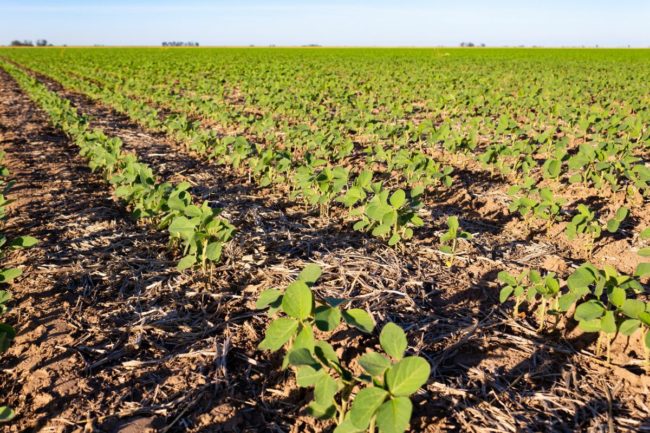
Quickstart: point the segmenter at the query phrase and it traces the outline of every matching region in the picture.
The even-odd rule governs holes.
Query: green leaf
[[[392,211],[387,213],[386,213],[382,219],[381,222],[382,225],[387,226],[393,227],[397,221],[398,217],[398,215],[396,211]]]
[[[391,230],[391,225],[389,224],[381,224],[379,225],[373,229],[372,234],[373,236],[378,237],[382,237],[388,234]]]
[[[644,339],[645,347],[649,349],[650,349],[650,332],[646,332]]]
[[[599,319],[585,320],[579,321],[578,326],[580,329],[586,332],[600,332],[602,328],[602,323],[601,319],[597,318]]]
[[[382,404],[377,412],[376,423],[380,433],[403,433],[408,429],[412,411],[412,402],[406,397],[401,397],[399,398],[392,399]]]
[[[623,305],[626,299],[626,293],[625,289],[618,287],[614,287],[608,297],[610,302],[615,306],[619,308]]]
[[[642,257],[650,257],[650,247],[644,247],[639,249],[638,254],[639,255]]]
[[[574,174],[569,178],[569,183],[572,184],[578,183],[582,181],[582,178],[580,174],[578,173]]]
[[[348,300],[343,298],[325,297],[324,300],[329,306],[333,307],[337,307],[341,305],[347,301]]]
[[[398,233],[394,233],[390,238],[388,242],[389,247],[390,246],[393,246],[400,242],[401,238],[399,234]]]
[[[360,231],[364,229],[368,224],[368,222],[364,220],[359,220],[361,221],[357,221],[353,226],[353,230],[358,231]]]
[[[401,327],[389,321],[383,328],[379,338],[382,349],[391,357],[398,361],[402,359],[407,348],[407,341],[406,336]]]
[[[605,309],[602,304],[598,301],[594,300],[590,300],[583,303],[578,306],[575,311],[574,318],[579,321],[589,321],[601,318],[605,311]]]
[[[311,326],[303,326],[300,330],[297,335],[292,348],[305,348],[311,353],[313,352],[315,345],[315,341],[313,333]]]
[[[413,215],[411,218],[410,222],[416,227],[420,227],[424,226],[424,221],[421,217],[417,215]]]
[[[601,331],[607,334],[612,334],[616,333],[617,329],[614,313],[613,311],[606,311],[605,314],[601,320]]]
[[[177,265],[177,269],[180,271],[190,268],[195,265],[197,261],[195,255],[187,255],[180,260]]]
[[[5,422],[11,421],[15,416],[15,412],[10,408],[5,406],[0,406],[0,423]]]
[[[259,349],[268,350],[274,352],[280,349],[289,339],[295,335],[299,324],[295,319],[283,317],[275,320],[268,326],[264,340],[258,345]]]
[[[456,231],[458,230],[459,226],[459,221],[457,216],[449,216],[447,220],[447,225],[450,230],[455,232]]]
[[[0,353],[4,352],[8,349],[11,342],[15,337],[16,335],[15,329],[11,326],[4,323],[0,323]]]
[[[338,357],[332,346],[328,343],[324,341],[316,341],[314,351],[315,355],[326,365],[334,365],[339,366],[340,364]]]
[[[649,276],[650,276],[650,263],[639,263],[636,268],[635,275],[636,276],[643,278]]]
[[[501,303],[502,303],[506,302],[514,290],[514,287],[510,286],[506,286],[501,289],[499,296],[499,299]]]
[[[12,296],[10,292],[4,290],[0,290],[0,306],[6,303],[12,299]]]
[[[298,279],[308,284],[312,285],[318,280],[322,273],[320,266],[311,263],[306,265],[304,269],[299,273]]]
[[[360,429],[356,427],[348,417],[340,424],[335,428],[334,433],[361,433],[365,431],[365,429]]]
[[[371,419],[379,408],[384,402],[388,394],[385,390],[377,387],[372,387],[368,388],[365,388],[359,391],[356,396],[350,410],[349,417],[353,424],[358,428],[363,430],[367,429]]]
[[[410,195],[412,199],[416,199],[417,198],[423,194],[425,190],[425,187],[421,185],[413,187],[410,191]],[[451,167],[449,172],[451,173]]]
[[[208,260],[215,262],[219,261],[221,257],[223,246],[222,242],[210,242],[207,246],[205,253]]]
[[[316,369],[309,365],[302,365],[297,368],[296,374],[296,378],[297,384],[301,387],[309,387],[314,386],[317,381],[326,373],[321,369]]]
[[[14,248],[28,248],[33,246],[37,244],[39,240],[31,236],[21,236],[11,241],[9,245]]]
[[[262,292],[259,297],[256,303],[256,309],[264,309],[270,307],[278,308],[281,304],[282,297],[282,293],[278,290],[274,289],[269,289]]]
[[[340,323],[341,319],[341,313],[339,307],[331,307],[326,305],[322,305],[315,309],[315,324],[318,329],[325,332],[329,332],[333,331],[337,328]]]
[[[366,215],[371,219],[375,221],[381,221],[386,213],[391,212],[392,208],[386,205],[372,204],[367,207],[366,211]]]
[[[626,299],[622,305],[621,308],[625,315],[633,319],[637,319],[641,313],[645,312],[645,304],[643,301],[635,299]]]
[[[646,326],[650,326],[650,313],[645,311],[640,313],[639,313],[638,317]]]
[[[183,216],[175,217],[168,229],[168,230],[173,237],[179,237],[182,239],[190,239],[194,235],[196,224],[187,218]]]
[[[318,365],[317,361],[313,358],[310,352],[307,348],[302,347],[294,348],[289,352],[289,364],[296,366],[303,366],[307,365],[316,368]]]
[[[618,231],[620,224],[620,222],[616,220],[612,219],[607,221],[607,229],[610,233],[614,233]]]
[[[391,362],[387,358],[380,354],[376,352],[370,352],[360,356],[359,363],[364,370],[369,374],[374,377],[378,377],[383,376],[386,370],[391,366]]]
[[[336,408],[334,404],[326,405],[321,405],[314,401],[309,404],[308,408],[310,414],[314,417],[318,419],[328,419],[333,418],[336,413]]]
[[[314,388],[314,400],[319,406],[326,407],[334,403],[334,397],[338,390],[338,386],[337,382],[333,378],[326,374],[325,374],[315,381]]]
[[[567,285],[570,290],[573,290],[577,288],[582,288],[587,287],[595,281],[595,277],[591,270],[584,266],[581,266],[574,271],[567,279]]]
[[[621,207],[616,211],[615,215],[615,219],[620,222],[622,222],[628,215],[629,214],[629,210],[625,207]]]
[[[620,326],[619,329],[621,333],[622,334],[626,336],[630,336],[636,332],[639,328],[641,326],[641,322],[639,320],[635,319],[630,319],[623,321]]]
[[[567,293],[559,297],[558,302],[558,306],[560,311],[564,312],[568,311],[571,306],[577,301],[577,297],[575,294],[571,293]]]
[[[17,268],[11,268],[0,271],[0,283],[10,283],[16,278],[22,274],[22,270]]]
[[[650,227],[648,227],[643,230],[642,230],[640,234],[640,238],[644,240],[649,239],[650,239]]]
[[[282,309],[286,314],[299,320],[303,320],[307,318],[311,315],[313,303],[313,295],[310,288],[303,281],[298,280],[288,286],[284,294],[282,301]]]
[[[401,189],[399,189],[393,193],[390,198],[390,203],[393,207],[397,209],[403,206],[406,200],[406,196],[405,192]]]
[[[500,281],[508,285],[512,286],[516,286],[517,282],[515,278],[507,272],[505,271],[500,271],[497,276]]]
[[[369,313],[362,309],[354,308],[355,309],[344,310],[342,313],[343,319],[350,325],[358,329],[363,332],[368,333],[372,333],[375,325],[372,317]]]
[[[392,395],[397,396],[409,396],[418,390],[421,386],[425,384],[429,377],[430,371],[430,366],[426,360],[420,357],[413,356],[404,358],[389,369],[386,374],[386,383]]]
[[[555,178],[560,175],[561,167],[561,161],[557,160],[549,160],[544,164],[546,177],[551,178]]]

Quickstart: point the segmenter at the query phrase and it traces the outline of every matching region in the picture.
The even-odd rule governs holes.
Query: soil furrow
[[[136,224],[111,196],[109,186],[86,167],[75,145],[49,126],[46,114],[36,108],[3,70],[0,75],[0,144],[7,155],[6,162],[16,183],[10,194],[16,201],[12,203],[7,232],[14,234],[29,234],[41,240],[35,248],[10,256],[11,263],[25,267],[24,277],[10,288],[14,296],[9,320],[16,325],[18,335],[9,351],[3,355],[0,391],[5,403],[16,409],[18,416],[4,431],[73,431],[74,422],[84,427],[84,418],[107,417],[99,422],[86,424],[117,431],[129,422],[113,415],[122,411],[123,415],[148,406],[160,406],[174,399],[162,397],[154,404],[146,400],[168,374],[166,368],[119,368],[127,362],[153,362],[157,365],[170,354],[185,351],[190,344],[168,337],[191,322],[181,311],[184,295],[165,247],[165,236]],[[169,317],[166,331],[160,337],[148,318]],[[156,376],[160,378],[159,384],[143,379]]]

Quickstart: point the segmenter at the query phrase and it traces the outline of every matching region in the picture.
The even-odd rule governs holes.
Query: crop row
[[[332,334],[342,322],[364,333],[372,333],[375,321],[367,311],[356,308],[344,308],[351,300],[327,298],[316,302],[312,288],[320,277],[320,268],[309,264],[300,274],[297,281],[287,287],[284,293],[274,289],[262,293],[256,308],[269,308],[271,316],[282,315],[271,322],[259,349],[276,351],[286,345],[285,366],[295,366],[299,387],[314,387],[314,401],[309,407],[310,413],[319,418],[336,418],[338,433],[374,431],[376,425],[379,431],[387,433],[406,431],[410,422],[412,406],[409,396],[418,391],[429,377],[430,368],[426,360],[417,356],[406,356],[407,344],[406,336],[399,326],[389,323],[382,330],[380,341],[387,356],[370,352],[358,359],[367,372],[357,376],[339,358],[326,337],[315,339],[314,330]],[[150,168],[136,160],[134,155],[122,152],[120,139],[106,137],[100,129],[89,130],[87,119],[76,111],[67,100],[60,98],[36,80],[10,64],[0,63],[1,67],[14,77],[26,93],[48,114],[53,125],[66,133],[80,148],[80,154],[88,159],[91,170],[100,170],[113,187],[115,195],[128,204],[135,217],[157,222],[159,228],[167,227],[172,241],[181,241],[185,255],[178,267],[184,269],[198,262],[218,261],[223,243],[230,239],[234,228],[218,216],[219,211],[204,203],[200,206],[194,205],[187,191],[188,184],[173,185],[157,182]],[[14,413],[3,407],[1,413],[9,419]],[[21,238],[21,245],[33,242],[27,238]]]
[[[390,141],[392,147],[387,149],[379,145],[365,151],[367,167],[384,165],[379,172],[361,171],[356,178],[350,178],[344,166],[331,165],[332,160],[342,162],[350,154],[337,154],[329,144],[315,139],[310,129],[304,134],[306,143],[287,148],[267,136],[270,123],[256,115],[252,124],[268,129],[252,132],[259,137],[265,132],[264,147],[250,144],[241,137],[219,137],[185,117],[163,115],[142,100],[147,99],[160,107],[172,108],[185,116],[206,114],[197,109],[206,95],[191,87],[171,89],[162,84],[145,96],[153,77],[145,66],[144,73],[136,77],[117,66],[104,65],[86,71],[95,77],[92,82],[79,75],[79,64],[61,66],[78,70],[74,75],[63,69],[51,74],[66,85],[110,105],[146,126],[163,131],[198,152],[238,168],[248,163],[248,173],[263,186],[295,178],[299,186],[293,186],[294,197],[301,197],[326,213],[331,202],[356,203],[360,200],[370,199],[363,205],[349,211],[349,215],[357,218],[354,227],[388,239],[390,244],[412,236],[412,228],[423,224],[417,213],[420,203],[419,197],[432,182],[419,183],[421,167],[438,164],[425,153],[433,146],[442,146],[446,151],[463,153],[480,147],[483,151],[474,157],[492,171],[508,175],[514,173],[515,183],[508,192],[511,197],[510,211],[519,213],[528,225],[540,220],[549,230],[555,222],[567,221],[565,234],[569,240],[578,238],[589,257],[594,244],[604,230],[615,233],[630,214],[629,208],[642,206],[649,193],[650,170],[644,163],[648,145],[648,131],[643,122],[645,113],[618,109],[616,114],[592,111],[587,118],[580,118],[579,109],[568,126],[562,124],[556,132],[548,129],[536,135],[502,115],[492,125],[489,113],[482,112],[488,128],[508,138],[497,143],[479,146],[480,128],[467,135],[449,124],[413,123],[397,134],[393,131],[373,131],[381,144]],[[518,303],[522,302],[521,290],[532,296],[527,300],[536,305],[538,294],[543,300],[540,324],[550,310],[554,315],[580,306],[576,319],[582,324],[580,301],[600,302],[604,305],[603,316],[612,305],[619,310],[605,314],[607,318],[638,320],[639,311],[600,299],[602,292],[591,290],[575,295],[573,282],[563,294],[558,283],[542,290],[539,281],[554,280],[553,275],[542,278],[531,270],[507,279]],[[554,192],[566,183],[624,192],[625,204],[603,216],[581,203],[574,210],[565,208],[567,200]],[[383,173],[396,171],[411,186],[415,186],[416,194],[407,195],[399,189],[393,193],[378,189],[371,179]],[[464,234],[453,216],[448,222],[449,232],[443,236],[441,250],[452,254],[456,239]],[[625,277],[634,282],[626,305],[641,302],[644,292],[638,280],[646,273],[641,265],[635,277]],[[315,173],[308,160],[301,165],[291,158],[297,155],[302,158],[318,151],[326,168]],[[292,140],[304,119],[297,116],[275,134]],[[451,170],[443,168],[433,177],[438,185],[451,182]],[[293,116],[302,109],[318,123],[319,111],[310,106],[293,107]],[[220,106],[210,105],[208,112],[214,115],[229,109],[228,98],[222,98]],[[411,148],[421,149],[422,165],[413,164]],[[608,267],[604,282],[624,278]],[[314,178],[318,180],[319,191],[300,187]],[[605,272],[585,263],[579,270],[590,269],[594,275]],[[521,279],[535,289],[524,290],[522,284],[512,285]],[[274,109],[283,104],[282,95],[276,95]],[[254,112],[265,113],[264,108],[255,107]],[[629,333],[631,329],[629,323],[623,328]],[[399,228],[403,221],[411,225]],[[556,305],[562,297],[562,309]],[[549,122],[548,117],[536,121]],[[190,87],[190,78],[183,81]],[[397,158],[390,149],[397,149]],[[466,143],[457,147],[453,142]],[[104,66],[112,72],[101,71]]]
[[[540,331],[553,318],[554,327],[562,316],[573,317],[582,331],[589,333],[598,333],[599,337],[596,352],[599,356],[604,343],[607,349],[606,355],[609,362],[611,342],[616,336],[630,337],[641,331],[646,363],[650,368],[650,304],[647,300],[647,293],[640,280],[650,277],[650,263],[643,262],[638,264],[634,275],[621,274],[614,267],[609,265],[599,268],[589,263],[584,263],[569,276],[564,283],[553,273],[543,274],[535,270],[525,270],[517,274],[513,274],[503,271],[497,276],[503,285],[499,299],[503,303],[514,299],[514,317],[518,318],[521,305],[527,304],[528,310],[534,312]],[[650,241],[650,227],[640,233],[640,241]],[[650,257],[650,245],[639,249],[638,254],[644,257]]]
[[[425,186],[437,185],[450,182],[447,170],[441,171],[440,165],[428,157],[423,157],[422,168],[416,173],[421,182],[407,192],[400,188],[390,189],[380,180],[382,173],[369,170],[354,174],[345,166],[331,166],[323,159],[311,154],[309,149],[295,149],[293,153],[286,150],[274,149],[252,144],[243,137],[218,137],[213,133],[199,129],[179,128],[174,117],[161,121],[154,110],[144,104],[85,82],[62,79],[63,84],[83,92],[125,114],[139,123],[156,130],[162,130],[200,155],[223,165],[228,165],[254,179],[263,187],[273,184],[290,185],[292,199],[301,199],[306,204],[319,207],[322,214],[328,214],[331,204],[340,204],[354,222],[353,228],[368,232],[377,237],[384,239],[392,246],[413,236],[413,228],[422,226],[424,222],[417,212],[421,205],[420,197],[425,191]]]
[[[136,218],[151,221],[160,229],[168,230],[171,244],[180,246],[183,256],[178,265],[180,270],[200,264],[202,268],[220,260],[223,245],[232,238],[234,228],[229,222],[220,216],[221,208],[211,207],[208,202],[196,203],[188,190],[190,185],[186,182],[175,185],[164,182],[159,182],[150,167],[138,161],[136,155],[123,152],[121,139],[107,137],[100,129],[90,129],[87,117],[80,114],[69,102],[50,91],[42,84],[11,64],[0,63],[3,68],[17,81],[24,90],[50,117],[52,124],[68,135],[80,149],[80,154],[88,160],[89,167],[94,171],[99,170],[107,181],[112,185],[115,195],[128,206]]]
[[[508,174],[514,172],[516,184],[511,190],[511,211],[520,213],[528,224],[538,220],[550,229],[554,222],[570,221],[566,233],[569,240],[578,235],[585,238],[585,252],[590,255],[594,241],[600,237],[600,220],[604,217],[621,222],[620,215],[636,208],[649,195],[650,169],[645,165],[642,156],[647,146],[647,132],[634,116],[634,127],[623,123],[608,126],[606,130],[617,136],[607,144],[594,142],[592,130],[588,140],[577,146],[569,144],[577,139],[588,139],[574,132],[557,140],[558,133],[547,133],[533,144],[515,138],[525,132],[521,127],[501,119],[500,125],[492,125],[493,129],[509,134],[510,142],[489,145],[475,158],[492,170]],[[120,78],[102,82],[102,75],[95,67],[94,74],[100,77],[92,82],[72,75],[59,67],[48,68],[48,73],[67,86],[108,104],[147,127],[163,131],[202,154],[206,154],[223,164],[230,164],[238,168],[248,163],[248,173],[263,186],[294,179],[292,197],[302,197],[308,204],[320,206],[326,214],[331,202],[341,198],[339,192],[354,188],[355,181],[346,168],[348,156],[359,162],[358,155],[352,155],[314,133],[298,126],[279,131],[276,135],[286,137],[282,143],[265,139],[253,144],[239,136],[220,137],[185,117],[196,105],[196,101],[162,91],[155,93],[158,101],[173,101],[182,114],[166,116],[140,100],[127,97],[124,88],[138,88],[137,95],[152,94],[146,92],[147,74],[139,79],[139,87],[134,84],[134,78]],[[434,185],[449,185],[452,180],[452,169],[439,163],[426,153],[438,144],[455,154],[464,152],[445,142],[454,129],[444,125],[434,126],[423,121],[412,133],[387,135],[393,140],[390,149],[377,144],[364,150],[366,167],[377,167],[372,170],[375,178],[386,178],[386,173],[397,173],[400,187],[426,192]],[[605,188],[615,191],[624,190],[625,207],[617,213],[599,215],[592,209],[568,204],[563,195],[557,193],[565,183],[580,183],[601,190]],[[359,212],[350,212],[358,229],[365,226],[357,218]],[[400,230],[394,230],[384,238],[398,240]],[[459,136],[451,140],[468,141],[468,136]],[[253,124],[269,124],[262,119]],[[349,153],[355,148],[350,139]],[[319,164],[325,165],[328,170],[321,170]],[[119,84],[126,80],[132,85]],[[65,67],[75,67],[64,62]],[[510,126],[518,130],[512,133]]]
[[[382,79],[363,80],[350,70],[346,75],[328,73],[326,62],[304,84],[296,75],[286,74],[286,66],[267,60],[272,68],[263,72],[267,83],[261,84],[258,78],[259,68],[237,69],[237,78],[232,76],[228,66],[203,58],[203,71],[198,73],[195,62],[178,63],[171,60],[153,64],[156,54],[149,52],[152,64],[144,61],[133,62],[127,53],[117,61],[103,57],[101,51],[77,53],[57,58],[57,64],[48,65],[46,73],[55,73],[59,78],[73,71],[76,77],[92,76],[93,83],[117,93],[148,100],[183,115],[217,116],[217,121],[232,109],[233,98],[223,97],[234,90],[225,90],[226,82],[243,92],[251,117],[239,111],[229,117],[257,138],[292,145],[314,142],[335,148],[339,152],[329,152],[328,158],[346,157],[357,143],[373,143],[363,153],[377,153],[379,162],[390,163],[396,150],[418,147],[429,155],[434,148],[441,148],[451,154],[474,151],[476,159],[498,171],[520,178],[534,171],[554,179],[566,173],[567,181],[619,188],[623,179],[643,190],[647,188],[648,173],[639,163],[638,156],[648,144],[647,115],[642,94],[622,77],[614,83],[607,81],[592,83],[585,95],[534,92],[535,99],[521,94],[514,98],[503,88],[505,80],[490,76],[492,88],[450,89],[460,95],[446,100],[411,119],[403,107],[416,104],[414,92],[398,80],[392,84],[400,91],[389,89]],[[429,88],[423,101],[432,105],[445,87],[436,88],[425,74],[406,82],[418,89],[426,84]],[[284,108],[288,106],[301,115],[286,122]],[[356,80],[362,81],[363,94],[349,94]],[[25,56],[22,60],[33,66],[43,66],[43,60]],[[361,97],[376,98],[371,104],[355,105]],[[333,100],[337,102],[324,111],[320,105]],[[385,107],[402,106],[388,116]],[[580,104],[587,96],[593,100],[588,104]],[[454,80],[437,76],[444,83]],[[539,81],[553,80],[543,75]],[[191,124],[185,117],[180,124]],[[256,98],[255,92],[265,94]],[[489,96],[479,94],[488,91]]]
[[[161,117],[157,111],[143,102],[129,98],[121,93],[65,73],[50,72],[66,86],[86,94],[115,108],[146,127],[164,131],[193,150],[222,164],[229,164],[239,170],[243,169],[262,186],[293,180],[291,198],[301,198],[308,204],[321,207],[321,213],[328,213],[331,204],[339,202],[349,209],[347,214],[357,230],[365,230],[394,244],[411,237],[413,228],[423,224],[416,212],[421,203],[419,197],[434,185],[449,185],[452,181],[451,168],[442,166],[433,159],[418,151],[400,149],[395,158],[384,151],[366,157],[366,166],[380,168],[374,171],[365,170],[356,177],[343,165],[330,165],[327,146],[288,149],[284,147],[280,149],[259,144],[252,144],[242,137],[219,137],[193,123],[175,116]],[[548,186],[536,186],[534,177],[526,177],[521,183],[511,188],[511,212],[519,212],[528,223],[539,219],[550,229],[553,223],[565,220],[571,220],[565,232],[570,240],[577,236],[585,239],[585,252],[590,255],[594,241],[601,237],[600,221],[603,216],[580,204],[575,211],[565,205],[566,199],[553,193],[553,187],[557,187],[563,158],[587,184],[594,179],[611,179],[611,189],[617,189],[617,177],[611,174],[612,170],[627,176],[628,206],[611,215],[606,228],[615,232],[624,218],[647,193],[650,171],[632,151],[638,147],[600,146],[601,152],[594,151],[591,145],[583,144],[574,155],[555,153],[555,158],[547,159],[541,168]],[[385,174],[397,172],[413,188],[407,209],[389,209],[387,188],[373,189],[371,185],[380,186],[371,178],[385,178]],[[512,155],[520,150],[516,145],[507,151]],[[526,159],[525,153],[520,153],[518,159]],[[319,150],[319,157],[308,158]],[[384,215],[388,224],[381,224]],[[352,209],[360,201],[360,206]]]

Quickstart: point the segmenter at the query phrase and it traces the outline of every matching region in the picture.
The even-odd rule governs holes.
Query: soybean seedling
[[[424,358],[416,356],[405,356],[408,344],[404,331],[392,322],[385,325],[379,336],[380,345],[385,354],[370,351],[348,362],[344,362],[345,357],[340,357],[330,342],[333,334],[342,324],[368,334],[373,332],[375,325],[373,318],[367,311],[357,308],[343,308],[345,300],[318,297],[312,289],[322,274],[319,266],[311,264],[305,267],[296,280],[283,291],[272,289],[263,291],[256,304],[257,309],[266,309],[275,318],[268,327],[259,348],[273,352],[285,348],[283,368],[291,367],[295,371],[298,387],[313,388],[313,400],[307,407],[312,416],[322,419],[333,419],[337,426],[334,433],[375,432],[376,427],[382,432],[402,433],[408,429],[412,411],[412,404],[409,397],[420,389],[428,379],[431,367]],[[364,373],[356,373],[350,366],[354,363],[360,365]]]
[[[457,216],[450,216],[447,220],[448,229],[440,238],[441,245],[439,250],[448,255],[448,257],[445,262],[447,267],[452,267],[455,258],[458,240],[463,239],[468,240],[474,238],[471,233],[464,231],[460,228],[459,221]]]

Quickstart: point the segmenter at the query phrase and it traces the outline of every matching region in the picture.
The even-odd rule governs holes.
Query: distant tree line
[[[18,47],[23,46],[36,46],[41,47],[48,46],[52,46],[52,44],[48,44],[47,40],[45,39],[38,39],[35,44],[30,40],[12,40],[10,44],[10,46],[14,46]]]
[[[200,43],[196,42],[181,42],[174,41],[170,42],[162,42],[162,46],[167,47],[198,47]]]
[[[483,43],[482,43],[479,45],[477,45],[472,42],[461,42],[460,46],[463,47],[475,47],[477,46],[484,47],[487,46]]]

